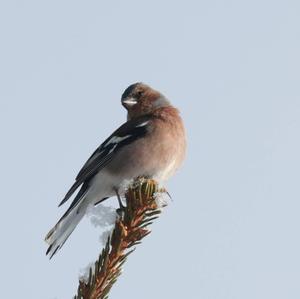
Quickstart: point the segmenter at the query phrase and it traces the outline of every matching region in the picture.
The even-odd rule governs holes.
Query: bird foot
[[[159,193],[167,194],[170,200],[172,200],[172,196],[170,194],[167,190],[167,189],[163,187],[159,189],[159,191],[158,189]]]
[[[123,208],[119,207],[121,208],[116,209],[116,212],[118,216],[122,219],[124,219],[125,213],[125,207],[121,207]]]
[[[127,208],[123,205],[121,196],[119,195],[121,194],[119,194],[117,189],[115,189],[116,195],[118,200],[119,206],[118,210],[117,208],[116,211],[116,212],[121,219],[124,219],[125,212],[125,208]]]

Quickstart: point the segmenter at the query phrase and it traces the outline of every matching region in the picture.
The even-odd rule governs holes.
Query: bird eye
[[[142,96],[143,92],[144,91],[138,91],[136,95],[138,99],[139,98]]]

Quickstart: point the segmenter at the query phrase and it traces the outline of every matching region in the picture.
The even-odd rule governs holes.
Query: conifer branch
[[[90,268],[88,280],[86,281],[80,280],[77,294],[73,299],[104,299],[108,298],[109,291],[121,273],[123,264],[125,263],[128,256],[135,250],[135,246],[141,243],[141,240],[150,233],[148,227],[159,215],[161,211],[156,202],[156,193],[166,191],[163,189],[159,189],[157,183],[153,180],[138,179],[128,190],[125,196],[126,200],[126,206],[122,212],[122,216],[118,217],[113,231],[94,266],[94,268]]]

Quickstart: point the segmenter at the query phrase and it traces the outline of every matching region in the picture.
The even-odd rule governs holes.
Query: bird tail
[[[46,254],[50,256],[50,260],[64,244],[85,214],[87,206],[85,203],[85,200],[81,201],[81,202],[74,206],[71,205],[70,207],[57,223],[48,233],[45,238],[45,240],[49,246]]]

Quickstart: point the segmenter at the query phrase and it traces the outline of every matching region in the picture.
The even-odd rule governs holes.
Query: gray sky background
[[[53,260],[46,259],[43,237],[66,208],[57,209],[57,205],[71,184],[78,170],[93,151],[127,117],[120,103],[121,92],[131,83],[143,81],[162,91],[181,111],[186,124],[189,147],[185,166],[169,183],[168,188],[174,199],[160,219],[153,226],[153,232],[129,259],[123,274],[111,292],[111,298],[265,299],[300,298],[299,184],[300,150],[299,132],[300,128],[300,1],[253,0],[249,1],[78,1],[27,1],[0,1],[0,55],[1,211],[0,224],[1,246],[1,297],[6,298],[54,299],[71,298],[76,292],[79,270],[95,258],[99,251],[98,231],[85,219]]]

